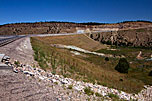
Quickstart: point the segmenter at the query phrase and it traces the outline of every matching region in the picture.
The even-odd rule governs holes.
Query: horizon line
[[[131,21],[127,20],[126,21],[122,21],[113,23],[99,22],[95,21],[88,21],[84,22],[86,21],[82,22],[70,21],[32,21],[28,22],[30,21],[25,22],[27,21],[23,22],[16,22],[8,23],[0,24],[0,25],[4,25],[15,24],[21,24],[25,23],[23,24],[34,23],[44,23],[48,22],[49,23],[54,23],[52,22],[57,23],[69,23],[82,24],[90,24],[88,23],[92,24],[90,23],[95,24],[100,24],[98,25],[103,24],[116,24],[121,23],[134,22],[145,22],[152,23],[152,21],[148,20],[129,20]]]

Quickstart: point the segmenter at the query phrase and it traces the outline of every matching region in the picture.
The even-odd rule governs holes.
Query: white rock
[[[45,79],[41,76],[39,76],[39,79],[43,80]]]
[[[54,82],[58,82],[56,81],[58,80],[52,79],[53,84]]]

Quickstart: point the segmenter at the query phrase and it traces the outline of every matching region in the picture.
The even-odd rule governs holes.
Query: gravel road
[[[11,59],[11,61],[13,61],[17,60],[23,63],[24,64],[34,65],[33,64],[37,65],[37,63],[38,62],[34,61],[33,55],[34,53],[31,46],[30,39],[29,37],[25,37],[27,38],[22,38],[13,42],[13,43],[8,44],[2,47],[0,47],[0,53],[2,53],[8,55]]]

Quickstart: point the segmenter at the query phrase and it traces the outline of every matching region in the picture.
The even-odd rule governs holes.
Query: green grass
[[[94,92],[88,87],[84,88],[84,90],[85,94],[89,95],[89,96],[94,94]]]
[[[119,96],[111,93],[109,93],[108,95],[111,99],[112,97],[112,100],[119,100]]]
[[[72,89],[73,87],[73,85],[69,85],[68,88],[68,89]]]
[[[101,94],[96,92],[95,95],[98,97],[102,97],[102,95]]]
[[[14,64],[18,66],[20,63],[19,61],[15,61]]]
[[[96,51],[99,52],[107,54],[112,54],[119,55],[123,54],[129,62],[133,62],[130,65],[131,69],[130,67],[129,74],[126,76],[133,78],[137,80],[139,80],[145,84],[150,85],[152,85],[151,81],[152,83],[151,77],[148,76],[148,74],[150,71],[151,69],[152,71],[152,61],[138,60],[137,61],[136,57],[141,50],[142,52],[142,56],[146,58],[150,58],[150,57],[152,50],[150,49],[137,48],[130,47],[126,48],[128,47],[114,47],[112,48],[117,49],[116,51],[108,50],[104,49]]]
[[[113,58],[109,58],[109,61],[105,61],[105,57],[101,57],[95,55],[80,53],[85,56],[73,56],[70,52],[70,50],[64,49],[58,49],[50,46],[45,40],[37,38],[31,38],[32,45],[35,55],[34,54],[35,60],[37,60],[42,69],[51,71],[55,74],[64,75],[62,76],[72,78],[76,80],[81,80],[87,82],[97,83],[106,86],[131,93],[136,93],[140,91],[143,87],[144,84],[151,84],[152,80],[151,77],[147,76],[151,69],[152,64],[149,60],[149,62],[142,61],[144,60],[139,61],[135,60],[136,53],[137,55],[139,51],[139,50],[130,49],[126,50],[127,49],[120,50],[123,54],[127,56],[128,63],[129,62],[134,62],[129,66],[131,67],[128,74],[122,74],[116,71],[114,68],[118,63],[119,59]],[[146,53],[150,51],[149,50],[143,50],[145,51],[144,56],[149,55]],[[145,67],[142,69],[139,67],[141,66]],[[103,50],[100,50],[97,52],[102,51],[103,53]],[[108,52],[105,49],[104,52]],[[116,51],[115,54],[119,54]],[[129,54],[133,54],[130,56],[129,58]],[[111,53],[112,54],[113,50]]]

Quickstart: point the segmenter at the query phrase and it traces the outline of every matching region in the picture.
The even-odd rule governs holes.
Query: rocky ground
[[[36,78],[32,76],[26,75],[21,72],[17,73],[12,72],[14,71],[8,70],[0,70],[0,90],[1,88],[0,95],[0,101],[36,101],[72,101],[70,100],[77,101],[84,101],[88,99],[92,99],[93,101],[93,97],[94,96],[90,97],[85,94],[77,92],[79,91],[73,90],[63,89],[65,88],[51,82],[47,82],[43,80]]]

